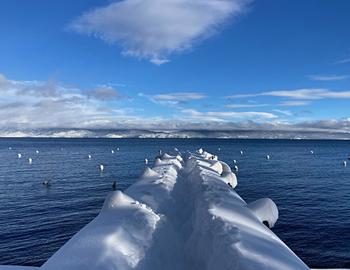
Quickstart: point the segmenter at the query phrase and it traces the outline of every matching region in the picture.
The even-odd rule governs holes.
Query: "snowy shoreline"
[[[345,130],[341,131],[323,129],[309,130],[300,129],[292,130],[279,130],[249,129],[209,130],[202,129],[186,130],[166,130],[162,129],[158,130],[138,129],[122,129],[118,130],[112,129],[46,129],[24,130],[0,130],[0,138],[82,138],[92,138],[127,139],[131,138],[146,139],[277,139],[300,140],[350,140],[350,136],[349,132]]]
[[[100,214],[73,237],[39,268],[44,269],[150,269],[154,270],[161,269],[253,269],[289,270],[309,269],[268,227],[272,228],[278,218],[278,208],[271,199],[264,198],[248,204],[233,190],[238,181],[230,167],[215,156],[201,149],[194,153],[189,153],[183,156],[179,154],[172,156],[164,154],[156,158],[153,168],[146,167],[139,180],[123,192],[119,191],[112,192],[107,196]],[[38,269],[38,267],[0,266],[0,270],[27,270]]]

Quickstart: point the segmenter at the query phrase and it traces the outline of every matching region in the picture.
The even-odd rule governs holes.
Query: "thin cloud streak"
[[[253,104],[229,104],[225,105],[226,108],[233,109],[255,108],[260,107],[276,107],[280,106],[285,107],[290,107],[305,106],[311,104],[311,102],[310,101],[294,100],[290,100],[288,101],[283,101],[276,104],[268,104],[264,103],[260,104],[259,103]]]
[[[336,99],[340,99],[344,98],[349,99],[350,97],[350,91],[333,91],[328,89],[316,88],[307,88],[305,89],[289,90],[285,90],[269,91],[260,93],[246,94],[228,96],[225,98],[230,99],[243,98],[263,96],[270,96],[277,97],[294,99],[315,100],[327,98]]]
[[[304,101],[294,100],[290,100],[288,101],[284,101],[279,103],[278,106],[292,107],[297,106],[306,106],[312,103],[309,101]]]
[[[177,105],[186,103],[190,101],[199,100],[206,98],[204,94],[196,92],[176,92],[174,93],[168,93],[152,95],[146,95],[142,93],[139,93],[139,96],[149,98],[152,102],[165,105]]]
[[[228,104],[224,106],[227,108],[233,109],[250,108],[263,107],[272,106],[269,104]]]
[[[249,119],[257,121],[272,119],[278,118],[277,117],[277,116],[271,113],[263,112],[257,112],[253,111],[247,112],[238,112],[216,111],[200,112],[196,110],[192,109],[186,109],[182,110],[182,112],[187,119],[198,121],[211,121],[216,122],[240,120],[249,120]]]
[[[315,81],[337,81],[344,80],[349,78],[349,75],[309,75],[308,78]]]
[[[287,110],[283,110],[275,109],[273,111],[278,113],[281,114],[285,115],[286,116],[292,116],[293,114],[293,113]]]
[[[350,63],[350,57],[346,58],[345,58],[335,62],[337,64],[343,64]]]

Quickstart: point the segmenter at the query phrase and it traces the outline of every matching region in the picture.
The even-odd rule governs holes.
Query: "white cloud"
[[[344,80],[350,77],[347,75],[309,75],[308,78],[315,81],[335,81]]]
[[[225,106],[226,108],[235,109],[248,108],[263,107],[272,106],[269,104],[228,104]]]
[[[146,95],[142,93],[139,94],[139,96],[144,96],[148,98],[152,101],[156,103],[167,105],[176,105],[185,103],[194,100],[198,100],[206,98],[205,94],[194,92],[177,92],[175,93],[169,93],[153,95]]]
[[[52,136],[100,136],[99,134],[109,134],[109,130],[131,129],[176,130],[184,129],[189,130],[198,129],[215,131],[220,130],[272,130],[301,131],[339,132],[350,133],[350,122],[349,118],[339,119],[328,119],[313,121],[299,118],[295,118],[298,113],[281,110],[275,110],[271,112],[251,111],[222,111],[218,108],[208,111],[201,111],[194,109],[179,109],[180,106],[174,108],[172,117],[167,115],[161,110],[158,116],[150,117],[142,107],[134,108],[123,107],[117,102],[109,103],[117,97],[114,89],[96,89],[88,91],[78,88],[67,87],[52,80],[48,82],[32,81],[17,81],[11,80],[0,74],[0,136]],[[179,104],[193,100],[200,100],[206,97],[202,94],[194,92],[179,92],[150,96],[156,98],[160,102],[174,102]],[[310,102],[310,100],[287,100],[291,106],[301,102]],[[293,122],[284,120],[281,114],[294,117]],[[113,136],[119,136],[117,132],[112,132]],[[328,92],[327,95],[335,95]]]
[[[292,116],[293,115],[290,111],[286,110],[283,110],[275,109],[272,111],[288,116]]]
[[[154,64],[159,66],[160,65],[170,62],[170,60],[166,59],[161,59],[157,57],[154,57],[150,59],[150,62]]]
[[[116,118],[122,119],[127,117],[130,112],[125,109],[113,110],[105,106],[104,102],[118,98],[115,89],[111,88],[101,87],[87,91],[77,88],[72,88],[64,86],[52,80],[47,82],[35,81],[16,81],[7,79],[5,76],[0,74],[0,92],[1,96],[0,107],[0,128],[4,129],[9,128],[25,128],[84,127],[100,127],[112,125]]]
[[[263,112],[256,112],[252,111],[248,112],[228,112],[216,111],[200,112],[196,110],[192,109],[184,109],[181,113],[185,114],[187,119],[189,118],[189,119],[197,121],[211,121],[215,122],[239,120],[252,120],[259,121],[264,120],[273,119],[277,118],[277,116],[271,113]]]
[[[87,91],[87,95],[90,97],[100,100],[108,101],[109,100],[114,100],[119,98],[119,96],[117,92],[113,87],[109,86],[101,86],[94,89]]]
[[[229,99],[242,98],[262,96],[269,96],[287,98],[294,99],[315,100],[327,98],[338,99],[346,98],[346,99],[350,98],[350,91],[334,91],[326,89],[309,88],[309,89],[305,88],[307,89],[287,90],[270,91],[266,92],[249,94],[235,95],[229,96],[225,98]]]
[[[229,104],[225,105],[226,108],[235,109],[253,108],[260,107],[265,107],[280,106],[285,107],[304,106],[308,105],[312,102],[311,101],[297,100],[288,100],[286,101],[282,101],[276,104],[258,103],[238,104]],[[230,99],[233,97],[227,97]]]
[[[82,15],[70,24],[70,28],[77,32],[98,37],[107,42],[113,44],[118,44],[122,49],[123,54],[142,59],[147,59],[156,65],[160,65],[169,61],[168,56],[174,53],[179,53],[191,49],[198,42],[211,36],[220,30],[223,24],[241,14],[245,10],[246,4],[251,0],[125,0],[121,1],[115,1],[106,6],[97,8],[87,12]]]

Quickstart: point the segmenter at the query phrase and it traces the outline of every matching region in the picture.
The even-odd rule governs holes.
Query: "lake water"
[[[239,167],[237,192],[248,202],[264,197],[271,197],[279,207],[280,217],[273,231],[300,257],[311,267],[350,267],[350,167],[344,167],[343,162],[350,153],[350,141],[254,140],[184,139],[0,139],[0,264],[32,265],[40,266],[72,236],[97,215],[108,192],[112,190],[112,182],[116,180],[119,189],[123,190],[136,181],[144,166],[143,162],[147,157],[151,162],[160,149],[172,152],[175,146],[181,151],[193,151],[201,147],[218,155],[220,159],[230,164],[236,159]],[[50,180],[51,185],[47,188],[42,185],[43,180]],[[103,164],[105,168],[102,174],[98,168],[99,164]],[[271,156],[271,160],[266,160],[267,153]],[[32,158],[32,164],[28,164],[28,158]],[[244,155],[240,155],[240,150],[244,150]],[[21,158],[16,157],[18,153],[22,154]],[[111,153],[112,148],[116,153]],[[88,159],[90,153],[92,158]]]

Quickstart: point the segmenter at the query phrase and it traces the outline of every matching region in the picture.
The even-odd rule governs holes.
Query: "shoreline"
[[[209,137],[193,137],[189,138],[175,137],[120,137],[116,138],[110,137],[66,137],[44,136],[24,136],[22,137],[0,136],[0,139],[43,139],[52,140],[56,139],[61,140],[69,139],[76,140],[97,140],[101,139],[112,140],[221,140],[225,141],[232,140],[243,141],[247,141],[251,140],[252,141],[256,140],[277,141],[350,141],[350,138],[304,138],[300,139],[290,138],[231,138]]]

